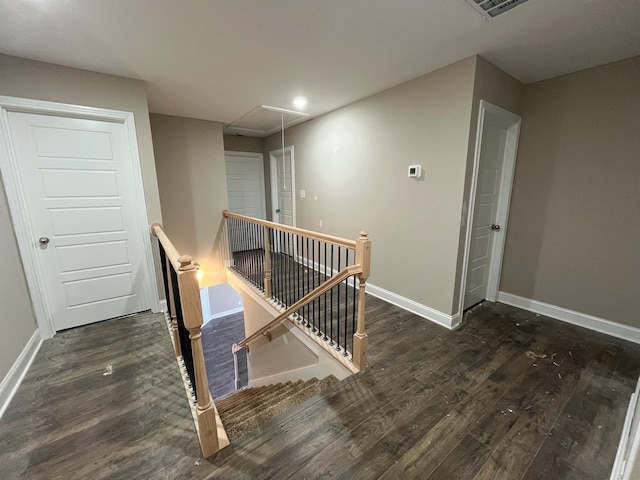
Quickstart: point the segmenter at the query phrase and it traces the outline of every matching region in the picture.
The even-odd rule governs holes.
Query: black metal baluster
[[[340,316],[341,318],[340,311],[340,283],[338,283],[337,288],[337,336],[336,334],[337,340],[337,345],[336,350],[340,350]],[[338,256],[337,260],[338,264],[338,272],[342,271],[341,270],[341,253],[342,247],[338,245]]]
[[[317,255],[316,272],[315,272],[317,279],[317,288],[323,283],[321,277],[321,250],[320,241],[318,240],[317,250],[318,254]],[[318,314],[317,319],[317,336],[322,336],[321,321],[321,300],[319,296],[314,302],[317,304],[317,310]]]
[[[327,300],[328,296],[325,291],[324,298],[324,323],[323,340],[327,341]],[[324,245],[324,282],[328,281],[327,280],[327,243],[323,241]]]
[[[344,341],[343,345],[344,349],[343,355],[346,356],[348,355],[347,348],[348,342],[347,337],[348,319],[347,315],[348,315],[349,282],[347,277],[345,289],[345,296],[344,313],[345,311],[344,320]],[[349,249],[345,247],[345,257],[346,255],[345,264],[346,268],[349,264]]]
[[[291,236],[290,232],[286,232],[286,246],[285,250],[286,256],[286,268],[285,272],[286,288],[287,308],[292,305],[291,300],[291,291],[290,260]]]
[[[356,332],[356,321],[357,317],[356,316],[357,312],[356,308],[357,302],[358,289],[356,287],[356,277],[354,274],[353,279],[353,295],[352,318],[352,334],[351,339],[352,345],[351,352],[353,356],[353,347],[354,335]],[[355,257],[355,251],[354,254]]]
[[[330,293],[330,335],[329,334],[330,341],[330,345],[334,345],[333,332],[333,292],[334,288],[331,288]],[[333,277],[334,267],[334,246],[332,243],[331,248],[331,277]]]

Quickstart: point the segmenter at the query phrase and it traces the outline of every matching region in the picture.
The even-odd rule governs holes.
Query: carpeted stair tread
[[[262,401],[258,403],[254,403],[253,406],[249,406],[238,410],[233,413],[234,423],[241,423],[252,416],[256,415],[269,408],[269,407],[282,401],[288,397],[304,390],[307,386],[302,382],[289,386],[271,394]]]
[[[236,415],[242,410],[258,408],[262,403],[273,396],[278,394],[282,389],[291,387],[293,382],[288,382],[285,384],[278,384],[265,387],[259,387],[250,394],[244,396],[226,407],[222,409],[229,414]],[[250,391],[254,390],[253,388],[248,390]]]
[[[267,421],[280,415],[320,393],[331,385],[339,381],[332,375],[321,380],[316,378],[306,381],[290,382],[264,387],[251,388],[240,391],[215,403],[229,438],[232,442]]]
[[[268,385],[250,388],[238,391],[215,401],[217,409],[227,411],[231,409],[236,405],[244,405],[251,401],[252,397],[266,395],[275,390],[278,389],[280,384],[273,385]],[[292,383],[288,382],[285,385]]]

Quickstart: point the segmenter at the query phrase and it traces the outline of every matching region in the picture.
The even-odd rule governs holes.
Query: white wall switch
[[[408,168],[408,177],[411,178],[416,178],[420,177],[421,173],[421,165],[410,165]]]

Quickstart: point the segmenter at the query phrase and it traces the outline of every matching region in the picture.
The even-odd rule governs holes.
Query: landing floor
[[[0,424],[0,478],[111,478],[115,479],[158,478],[301,479],[305,478],[466,479],[607,479],[612,465],[629,399],[640,371],[640,347],[500,304],[485,304],[469,314],[462,329],[452,333],[384,302],[368,296],[367,319],[370,342],[370,369],[347,379],[246,436],[207,460],[198,460],[198,446],[162,316],[146,316],[110,321],[62,333],[44,344],[34,364]],[[111,375],[103,375],[109,363],[114,367]]]

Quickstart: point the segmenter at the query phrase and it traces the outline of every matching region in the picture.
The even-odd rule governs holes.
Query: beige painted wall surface
[[[447,314],[451,313],[466,163],[476,59],[470,58],[286,130],[286,144],[295,146],[296,188],[306,190],[306,199],[297,198],[297,226],[354,239],[362,228],[369,231],[373,246],[371,283]],[[407,178],[407,167],[412,164],[422,164],[425,176],[419,180]],[[280,148],[280,134],[266,138],[265,152]]]
[[[522,103],[524,91],[524,85],[481,57],[477,55],[476,62],[475,80],[473,98],[473,107],[470,120],[470,130],[464,193],[464,211],[467,212],[469,204],[477,131],[480,99],[519,115],[522,111]],[[458,261],[456,271],[455,290],[452,311],[457,313],[460,294],[461,279],[463,264],[467,225],[465,221],[460,227],[459,250]]]
[[[264,149],[264,139],[261,138],[224,134],[224,150],[227,151],[251,152],[258,153],[263,153]]]
[[[165,230],[180,253],[191,255],[201,266],[203,272],[202,287],[226,282],[222,247],[223,223],[222,210],[227,207],[227,195],[222,123],[178,117],[151,114],[151,123]]]
[[[160,220],[161,214],[144,82],[49,64],[4,55],[0,55],[0,95],[27,98],[134,112],[148,218]],[[0,183],[0,249],[10,261],[0,283],[0,304],[3,310],[0,322],[0,377],[4,375],[25,345],[35,328],[32,307],[26,288],[26,282],[20,261],[13,231],[9,223],[8,208],[3,185]]]
[[[37,327],[18,249],[13,233],[13,228],[3,189],[0,183],[0,251],[3,255],[3,271],[0,277],[0,381],[4,378],[20,354]]]
[[[525,88],[522,131],[516,170],[501,287],[503,291],[640,328],[640,213],[640,87],[640,56],[531,85]]]

